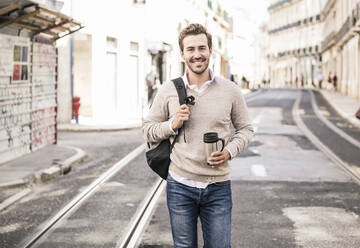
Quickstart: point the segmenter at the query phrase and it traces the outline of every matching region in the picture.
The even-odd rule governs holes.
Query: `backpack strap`
[[[182,77],[178,77],[178,78],[172,80],[175,85],[179,99],[179,101],[180,105],[181,105],[185,104],[187,95],[186,92],[185,85],[183,80]]]
[[[180,106],[186,103],[186,97],[187,97],[185,85],[183,79],[180,77],[177,78],[172,80],[174,84],[177,91]],[[169,151],[172,151],[172,149],[174,146],[175,142],[176,142],[180,132],[182,128],[181,128],[179,129],[178,130],[178,135],[176,135],[172,143],[171,144],[171,150]]]
[[[183,79],[180,77],[179,77],[172,80],[174,84],[177,91],[178,96],[179,100],[179,104],[182,105],[186,103],[186,97],[187,97],[185,85]],[[172,143],[171,144],[170,153],[172,149],[179,135],[176,135]],[[179,131],[183,128],[179,128],[181,129],[178,129],[178,134],[181,132]],[[148,147],[150,148],[150,144],[147,142]]]

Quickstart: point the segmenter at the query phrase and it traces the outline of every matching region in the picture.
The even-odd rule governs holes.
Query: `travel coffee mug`
[[[208,165],[210,165],[209,161],[209,157],[210,159],[212,153],[216,151],[223,151],[225,143],[225,140],[221,138],[218,137],[218,133],[214,132],[207,132],[209,133],[205,133],[203,139],[205,145],[205,149],[206,157]],[[219,150],[218,141],[220,141],[222,142],[222,146]]]

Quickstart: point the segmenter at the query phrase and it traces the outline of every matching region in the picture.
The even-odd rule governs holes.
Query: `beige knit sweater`
[[[232,82],[220,77],[215,77],[215,81],[209,85],[209,87],[200,93],[187,88],[187,95],[194,95],[196,104],[190,107],[190,116],[189,120],[185,122],[185,140],[184,137],[184,130],[181,131],[170,156],[171,162],[169,170],[177,175],[193,180],[203,182],[218,182],[230,179],[230,167],[227,161],[222,165],[213,168],[207,165],[203,140],[203,134],[207,132],[217,132],[220,138],[224,138],[226,143],[225,148],[229,150],[234,158],[248,146],[253,136],[254,131],[250,121],[246,104],[243,96],[239,87]],[[144,121],[142,129],[145,140],[153,145],[157,145],[162,140],[171,137],[171,142],[174,136],[169,124],[179,106],[179,102],[176,90],[173,82],[166,82],[160,89],[153,102],[148,115]],[[230,131],[231,121],[235,129],[235,134],[230,138]]]

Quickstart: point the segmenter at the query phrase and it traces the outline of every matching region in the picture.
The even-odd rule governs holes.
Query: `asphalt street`
[[[297,126],[292,114],[293,107],[300,91],[288,89],[266,89],[247,100],[256,135],[247,150],[231,160],[233,200],[232,247],[259,248],[275,247],[280,248],[302,247],[307,248],[317,247],[354,248],[360,247],[360,186],[347,174],[314,145],[310,141]],[[46,183],[33,186],[33,192],[14,205],[0,213],[0,248],[20,247],[45,223],[102,174],[144,142],[139,129],[115,132],[93,132],[83,133],[59,132],[59,144],[79,147],[88,154],[88,160],[75,166],[71,172]],[[142,152],[100,187],[79,206],[73,210],[34,246],[43,248],[117,247],[128,230],[157,177],[146,165],[144,152]],[[335,153],[349,164],[358,166],[359,156],[358,151],[349,142],[338,136],[319,119],[312,108],[310,92],[302,91],[299,114],[306,126],[325,144]],[[139,241],[139,248],[157,248],[173,247],[164,191]],[[315,98],[322,114],[335,125],[356,139],[360,138],[360,131],[339,117],[320,95],[314,92]],[[202,247],[201,226],[199,222],[199,247]]]
[[[232,169],[233,209],[232,236],[232,247],[259,248],[279,248],[302,247],[309,248],[316,247],[353,248],[360,247],[360,187],[345,173],[310,142],[296,125],[291,112],[297,96],[298,90],[266,90],[248,103],[256,132],[255,138],[247,150],[231,161]],[[140,248],[161,247],[172,247],[172,242],[165,197],[164,193],[156,210],[142,238]],[[318,125],[314,114],[309,103],[309,96],[307,92],[303,92],[301,107],[302,118],[313,131],[321,133],[320,138],[328,143],[340,137],[334,137],[325,130],[324,125]],[[352,153],[349,159],[356,159],[359,153],[349,149],[348,153]],[[343,147],[336,147],[341,150],[347,150],[348,146],[344,141]],[[320,105],[324,110],[329,106],[322,101]],[[359,135],[360,131],[351,127],[351,131]],[[198,247],[203,247],[201,238]],[[333,109],[327,110],[334,115]],[[344,121],[338,118],[337,122]]]
[[[118,161],[144,142],[139,129],[130,131],[82,133],[66,132],[59,132],[59,144],[76,146],[84,150],[88,155],[88,159],[84,162],[74,167],[72,171],[64,176],[52,180],[44,184],[34,185],[32,193],[13,206],[0,213],[0,248],[10,248],[17,247],[40,228],[42,224],[52,217],[87,186]],[[98,200],[99,205],[89,213],[87,208],[93,206],[91,200],[84,208],[83,216],[90,215],[101,218],[102,210],[113,207],[113,211],[119,211],[117,218],[121,214],[121,210],[125,210],[129,212],[129,217],[126,213],[122,218],[131,218],[132,210],[134,206],[130,200],[131,194],[126,198],[123,196],[133,192],[130,187],[123,187],[126,183],[132,179],[128,176],[138,173],[142,173],[151,180],[150,172],[144,165],[143,156],[139,156],[136,165],[145,169],[148,174],[142,172],[140,168],[130,170],[133,172],[123,171],[119,177],[127,178],[118,183],[111,181],[104,185],[96,196],[94,201]],[[71,242],[76,247],[84,247],[84,244],[79,240],[89,240],[85,247],[93,246],[98,247],[99,242],[103,242],[105,237],[98,236],[102,240],[97,242],[95,233],[87,231],[92,230],[91,225],[87,226],[91,219],[79,218],[84,224],[74,221],[70,221],[71,226],[63,232],[70,230],[79,238],[77,240],[81,246],[76,246],[77,243]],[[113,225],[109,225],[113,230],[116,236],[121,234],[121,229],[126,227],[120,225],[117,229]],[[65,247],[69,240],[65,234],[58,247]],[[113,218],[115,224],[122,220],[117,220],[109,212],[109,216],[105,217]],[[109,222],[104,221],[102,227],[106,228]],[[53,245],[58,248],[57,240],[54,240]],[[95,225],[103,222],[96,219]],[[113,244],[116,241],[108,239],[108,242]],[[89,238],[88,234],[92,234],[92,239]],[[85,224],[88,228],[83,228]]]

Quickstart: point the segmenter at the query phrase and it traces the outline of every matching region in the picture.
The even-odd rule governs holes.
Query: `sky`
[[[255,76],[254,65],[257,60],[255,56],[255,51],[253,45],[255,40],[255,36],[259,31],[260,24],[266,22],[269,17],[267,9],[269,5],[269,0],[253,0],[249,1],[233,0],[221,0],[221,4],[225,7],[234,18],[233,30],[235,36],[233,42],[229,43],[228,50],[229,55],[232,61],[231,72],[232,74],[243,75],[251,81]]]
[[[267,0],[253,0],[249,1],[233,0],[221,0],[221,3],[229,7],[229,11],[230,9],[233,12],[237,10],[239,11],[243,10],[254,23],[259,24],[267,20],[268,16],[268,14],[267,9],[269,5],[269,1]]]

